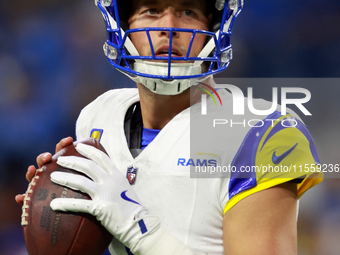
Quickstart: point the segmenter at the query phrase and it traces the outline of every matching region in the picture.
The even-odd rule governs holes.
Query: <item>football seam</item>
[[[85,219],[85,217],[82,217],[81,222],[79,226],[76,234],[74,239],[73,240],[72,244],[69,251],[67,255],[73,254],[72,253],[72,251],[74,247],[74,245],[78,238],[79,234],[80,231],[84,223]]]
[[[24,226],[28,225],[28,221],[27,221],[26,217],[28,217],[29,202],[31,199],[31,194],[33,193],[33,189],[36,184],[37,181],[40,177],[40,173],[44,172],[43,168],[39,168],[38,170],[37,168],[35,175],[32,179],[28,186],[26,193],[25,191],[25,196],[23,200],[22,212],[21,219],[21,225]]]

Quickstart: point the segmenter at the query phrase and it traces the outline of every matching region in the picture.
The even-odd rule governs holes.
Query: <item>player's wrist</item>
[[[118,205],[114,203],[108,203],[105,207],[100,209],[101,213],[95,217],[98,219],[117,240],[129,248],[136,246],[137,243],[146,236],[152,233],[160,227],[160,220],[157,216],[148,215],[147,210],[143,207],[133,215],[133,217],[127,220],[123,215]]]
[[[125,246],[129,247],[132,251],[134,246],[135,248],[140,242],[140,241],[146,238],[147,238],[147,236],[151,235],[160,228],[160,220],[158,217],[150,215],[145,215],[141,217],[138,217],[138,216],[134,219],[133,223],[128,231],[122,236],[120,236],[121,240],[124,244],[125,241]]]

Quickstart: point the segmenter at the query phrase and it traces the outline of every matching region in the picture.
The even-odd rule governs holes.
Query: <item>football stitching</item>
[[[38,170],[37,168],[35,175],[32,179],[28,186],[28,188],[25,194],[25,196],[23,202],[21,220],[21,225],[24,226],[28,225],[28,220],[27,222],[26,217],[28,217],[29,202],[27,202],[31,200],[31,195],[33,192],[33,186],[37,185],[36,184],[36,182],[40,177],[39,178],[40,173],[44,171],[43,168],[39,168]]]
[[[74,239],[71,245],[68,255],[71,254],[72,254],[74,247],[75,244],[79,236],[79,233],[82,228],[82,227],[84,224],[85,219],[86,218],[82,217],[80,224],[78,228]]]

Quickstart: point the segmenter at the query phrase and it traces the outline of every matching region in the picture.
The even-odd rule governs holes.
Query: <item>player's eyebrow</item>
[[[183,0],[176,3],[173,5],[175,8],[188,9],[195,9],[200,11],[205,14],[206,10],[206,6],[203,4],[201,0]],[[162,0],[146,0],[136,1],[137,0],[133,1],[133,5],[131,11],[131,15],[142,8],[149,7],[156,7],[160,4]],[[167,5],[162,6],[162,8],[166,8],[168,5],[172,5],[172,1],[168,1]]]
[[[201,3],[203,2],[198,0],[192,1],[185,1],[185,0],[181,2],[181,6],[182,8],[195,9],[203,13],[204,14],[206,14],[206,8],[205,4]]]
[[[158,5],[157,4],[157,0],[148,0],[138,1],[134,0],[133,2],[132,0],[132,5],[130,11],[130,16],[132,15],[143,7],[152,6]]]

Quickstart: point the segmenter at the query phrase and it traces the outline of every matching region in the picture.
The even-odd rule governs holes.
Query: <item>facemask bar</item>
[[[123,29],[121,27],[118,8],[114,8],[114,3],[116,7],[117,5],[117,0],[95,0],[96,7],[97,5],[101,11],[104,20],[107,28],[107,32],[109,40],[108,41],[114,48],[122,50],[124,45],[123,40],[123,37],[125,37],[125,33]],[[129,49],[130,54],[135,55],[139,55],[139,54],[137,50],[129,38],[124,39],[125,45],[125,47]],[[112,13],[114,13],[114,17],[118,18],[114,19],[108,10],[107,11],[109,5],[113,11]]]
[[[132,68],[131,63],[130,65],[131,60],[158,61],[167,61],[168,65],[168,74],[157,78],[168,79],[184,79],[188,77],[184,76],[171,76],[171,66],[174,61],[183,61],[187,63],[191,62],[192,66],[195,61],[203,62],[204,61],[214,63],[210,65],[208,71],[205,75],[208,75],[213,72],[213,66],[216,65],[221,68],[226,64],[221,62],[218,56],[214,55],[207,57],[189,57],[194,41],[196,34],[203,34],[209,37],[214,43],[215,47],[219,50],[219,47],[217,43],[217,39],[215,34],[208,31],[187,29],[173,28],[139,28],[126,31],[126,32],[122,40],[122,44],[119,46],[109,41],[106,42],[106,54],[108,56],[111,63],[113,65],[117,68],[130,73],[133,74],[147,77],[149,74],[146,75],[141,73],[136,73],[129,68]],[[148,38],[151,51],[151,56],[140,56],[138,53],[133,55],[131,54],[125,54],[123,53],[126,47],[126,40],[129,40],[129,35],[135,33],[145,33]],[[169,45],[168,56],[156,56],[154,46],[151,39],[150,32],[154,31],[166,31],[169,35]],[[180,57],[178,56],[172,56],[172,39],[173,33],[190,33],[192,34],[188,48],[185,56]],[[117,53],[110,56],[110,52],[116,51]],[[122,66],[121,62],[124,62],[126,66]],[[122,52],[122,54],[118,54],[118,52]]]
[[[243,8],[244,2],[243,0],[228,0],[230,1],[222,0],[217,0],[215,5],[218,10],[223,10],[223,12],[219,29],[216,33],[216,37],[218,38],[218,45],[220,45],[220,51],[217,50],[217,55],[221,56],[221,59],[232,59],[232,47],[230,43],[230,37],[232,34],[232,29],[235,20]],[[200,53],[199,56],[200,57],[208,56],[212,50],[216,49],[214,45],[214,41],[210,40],[205,46]],[[196,60],[195,65],[200,65],[202,62]],[[225,8],[226,1],[228,4],[228,8]],[[222,71],[225,69],[221,70]]]

